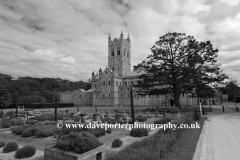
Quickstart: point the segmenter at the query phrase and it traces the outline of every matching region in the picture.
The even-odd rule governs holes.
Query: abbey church
[[[96,72],[93,71],[90,80],[91,85],[91,89],[86,91],[82,89],[71,91],[62,92],[60,95],[60,103],[73,103],[77,106],[102,106],[107,107],[126,106],[130,106],[130,86],[137,83],[137,81],[142,73],[138,73],[131,70],[131,54],[132,56],[131,47],[131,39],[129,33],[125,40],[124,35],[121,31],[120,37],[112,39],[109,34],[108,41],[108,66],[104,69],[101,68]],[[152,107],[163,106],[174,106],[173,98],[164,95],[160,96],[142,96],[137,94],[137,90],[136,87],[133,91],[133,98],[134,106]],[[195,105],[197,100],[191,97],[190,93],[181,96],[180,101],[182,106]]]

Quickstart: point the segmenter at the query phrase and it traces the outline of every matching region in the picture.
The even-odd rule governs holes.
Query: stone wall
[[[64,151],[58,149],[53,147],[45,148],[44,153],[44,160],[104,160],[104,159],[106,156],[106,144],[104,144],[94,149],[82,154],[75,154],[70,152]]]

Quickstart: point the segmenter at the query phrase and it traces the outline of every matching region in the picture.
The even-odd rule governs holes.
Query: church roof
[[[97,72],[97,75],[93,78],[95,79],[99,79],[99,74]]]
[[[138,73],[139,72],[129,71],[125,73],[124,77],[134,77],[139,76],[143,74],[144,74],[146,73],[142,71]]]

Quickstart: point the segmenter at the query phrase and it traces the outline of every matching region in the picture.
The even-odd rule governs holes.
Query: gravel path
[[[213,112],[205,123],[200,137],[198,143],[196,151],[193,160],[240,160],[240,153],[239,151],[240,147],[240,113],[238,113],[228,108],[225,108],[225,112],[223,113],[221,109],[221,106],[215,106]]]

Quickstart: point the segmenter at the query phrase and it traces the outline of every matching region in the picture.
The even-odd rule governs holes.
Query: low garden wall
[[[104,159],[106,156],[106,144],[104,144],[94,149],[82,154],[75,154],[77,153],[68,152],[61,150],[58,149],[53,146],[48,148],[45,148],[44,153],[44,160],[104,160]]]

